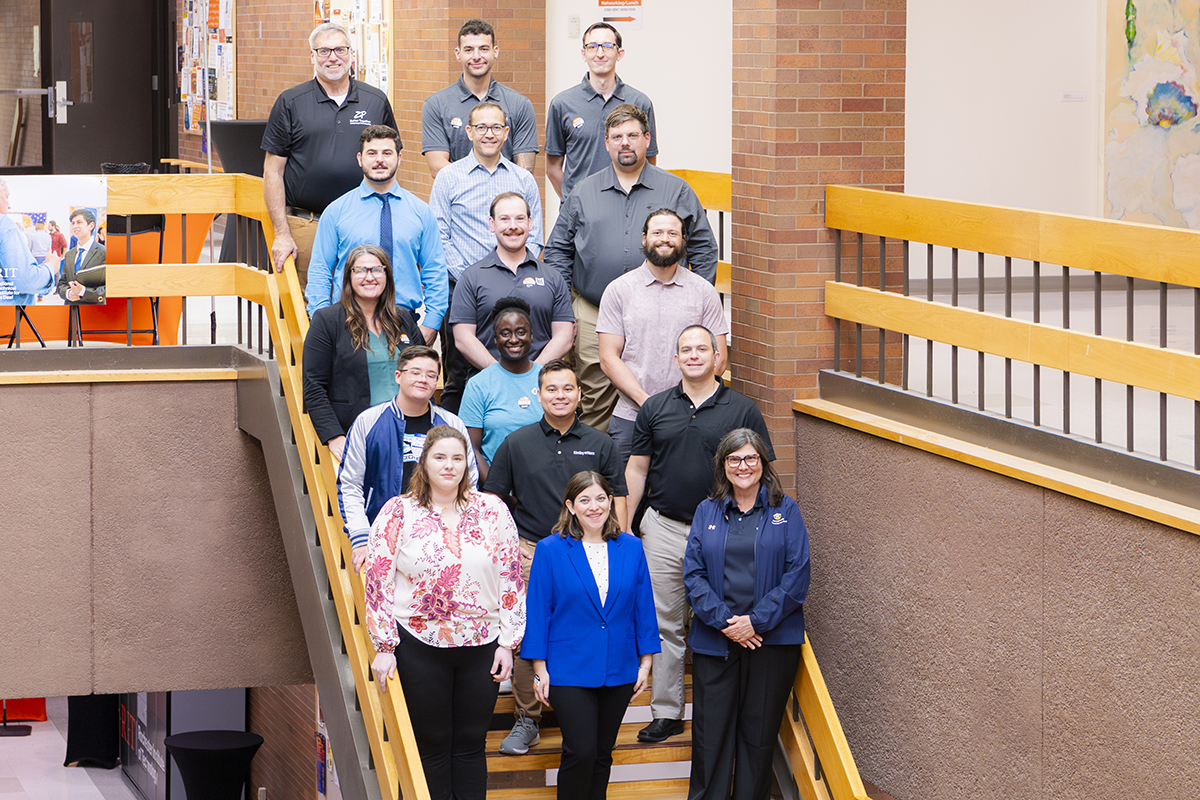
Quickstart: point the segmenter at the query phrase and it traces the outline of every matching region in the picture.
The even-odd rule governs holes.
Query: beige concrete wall
[[[814,576],[806,608],[810,637],[861,774],[900,800],[995,798],[1191,797],[1200,780],[1200,616],[1200,538],[1153,523],[799,414],[796,419],[798,500],[809,526]]]
[[[5,619],[0,628],[0,696],[10,697],[311,683],[312,677],[262,455],[257,442],[238,429],[234,382],[201,382],[0,387],[0,406],[6,411],[9,464],[0,498],[0,603]]]

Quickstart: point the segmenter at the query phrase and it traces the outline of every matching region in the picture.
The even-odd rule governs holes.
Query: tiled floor
[[[47,707],[50,721],[29,723],[33,729],[29,737],[0,737],[0,800],[141,800],[126,783],[119,767],[113,770],[90,768],[67,768],[62,765],[66,747],[66,698],[48,698]]]

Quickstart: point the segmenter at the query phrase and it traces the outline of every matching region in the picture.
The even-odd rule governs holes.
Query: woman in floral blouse
[[[467,441],[461,433],[445,425],[430,430],[407,493],[387,502],[372,526],[368,546],[366,597],[367,626],[377,653],[371,665],[381,691],[387,691],[387,678],[399,672],[432,800],[485,798],[487,779],[485,743],[500,683],[511,675],[513,648],[519,644],[525,625],[525,588],[522,582],[517,529],[503,501],[472,488],[467,467]]]

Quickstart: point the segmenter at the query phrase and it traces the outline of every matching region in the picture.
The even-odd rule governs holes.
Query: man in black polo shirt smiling
[[[683,731],[684,696],[684,632],[688,609],[683,578],[683,559],[692,519],[697,506],[710,494],[714,480],[713,460],[719,442],[729,431],[746,426],[761,435],[774,461],[769,434],[757,405],[749,398],[727,387],[716,377],[720,364],[715,336],[704,326],[692,325],[680,334],[674,359],[682,375],[681,384],[649,397],[640,408],[635,423],[632,453],[626,469],[627,503],[632,515],[645,492],[648,506],[639,528],[651,575],[663,651],[654,656],[651,706],[653,721],[639,732],[639,741],[660,742]]]
[[[522,569],[527,583],[536,543],[549,534],[559,517],[567,484],[576,473],[591,470],[603,474],[614,494],[614,506],[623,530],[627,530],[625,498],[626,490],[619,457],[609,436],[577,420],[576,415],[580,394],[577,376],[566,361],[558,359],[546,363],[539,374],[539,397],[544,413],[542,420],[513,431],[499,446],[484,485],[483,490],[514,498],[514,518],[519,532]],[[521,756],[540,740],[538,729],[543,708],[533,693],[533,672],[531,662],[518,658],[514,660],[513,685],[516,704],[516,723],[501,745],[500,753]]]
[[[362,179],[357,159],[360,132],[369,125],[397,126],[389,101],[383,91],[349,77],[353,58],[348,32],[334,22],[318,25],[308,39],[315,78],[282,92],[271,110],[261,146],[265,153],[263,181],[265,201],[275,233],[271,255],[278,270],[289,255],[294,255],[301,289],[305,287],[309,256],[319,217],[329,203],[357,186]]]

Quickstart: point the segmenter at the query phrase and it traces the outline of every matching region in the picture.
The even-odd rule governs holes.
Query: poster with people
[[[107,227],[107,185],[103,176],[57,176],[31,175],[0,178],[0,305],[49,305],[100,304],[105,302],[106,231]]]

